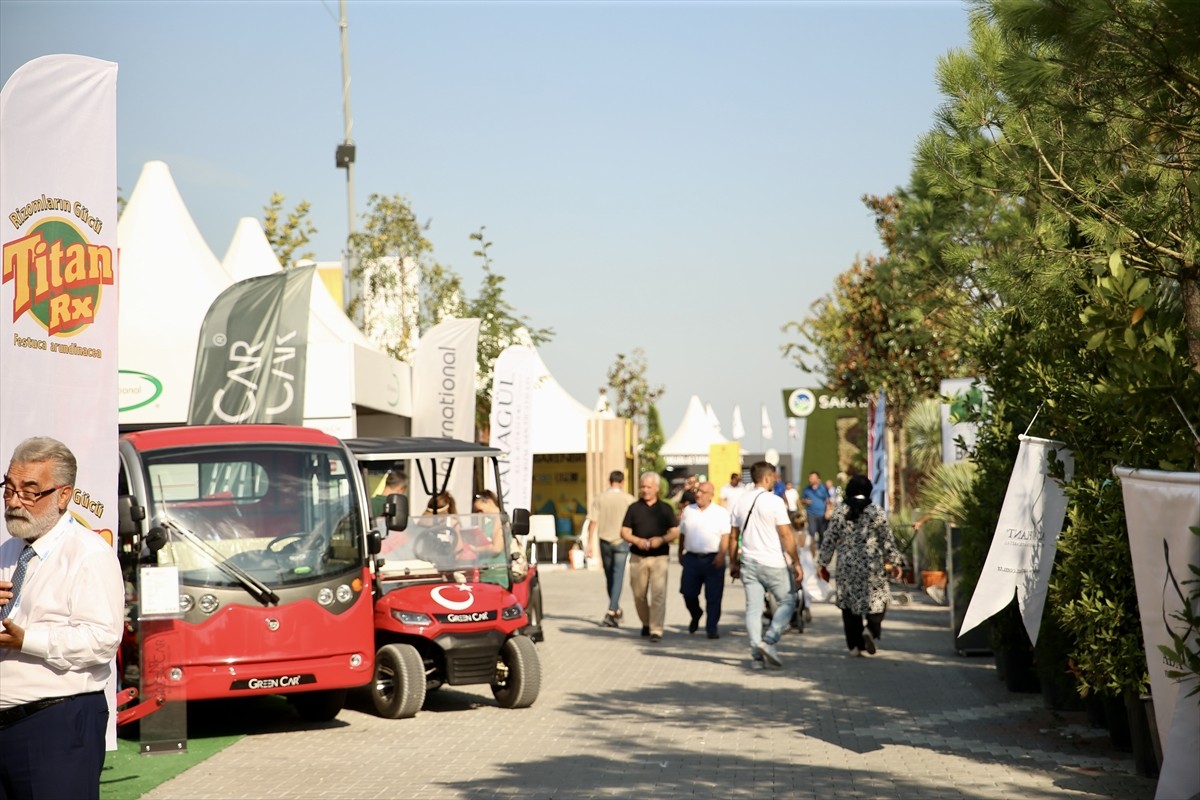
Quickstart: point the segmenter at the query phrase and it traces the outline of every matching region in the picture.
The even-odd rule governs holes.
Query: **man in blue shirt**
[[[809,535],[819,544],[828,524],[826,510],[831,497],[818,472],[814,471],[808,475],[809,484],[803,490],[801,500],[806,509],[808,528]]]

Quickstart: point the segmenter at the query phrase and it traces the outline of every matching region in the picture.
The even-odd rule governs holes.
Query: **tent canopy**
[[[720,433],[719,426],[715,425],[715,415],[711,415],[697,395],[692,395],[682,421],[660,450],[660,454],[668,465],[675,466],[708,463],[710,445],[728,442]]]
[[[118,223],[120,286],[120,312],[118,324],[119,418],[120,425],[184,424],[187,419],[199,331],[210,305],[233,281],[207,245],[191,217],[165,163],[151,160],[145,164]]]

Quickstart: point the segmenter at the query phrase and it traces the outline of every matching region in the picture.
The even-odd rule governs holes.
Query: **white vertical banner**
[[[534,390],[538,377],[538,360],[533,350],[523,345],[511,345],[502,352],[494,363],[489,444],[505,451],[506,455],[500,459],[501,485],[497,491],[503,501],[504,508],[511,514],[512,509],[519,508],[530,509],[533,474],[532,432],[533,428],[532,410]],[[485,483],[495,490],[490,470],[485,468]]]
[[[763,439],[770,440],[773,436],[772,428],[767,409],[766,404],[762,404],[761,409],[761,435]]]
[[[744,438],[746,434],[739,405],[734,405],[731,427],[731,439],[738,440]]]
[[[451,438],[471,442],[475,442],[475,382],[480,319],[446,319],[424,334],[414,356],[412,436]],[[470,513],[472,482],[471,463],[455,464],[452,479],[447,488],[456,503],[459,513]],[[429,498],[418,471],[413,469],[409,477],[412,514],[422,514]],[[446,467],[451,463],[448,459],[438,464],[438,487],[442,485]]]
[[[1200,473],[1169,472],[1118,467],[1113,470],[1121,481],[1135,584],[1157,728],[1164,755],[1155,798],[1193,797],[1200,792],[1200,716],[1196,696],[1186,696],[1197,685],[1194,677],[1178,682],[1167,675],[1167,671],[1186,671],[1185,667],[1166,658],[1159,646],[1172,647],[1172,631],[1194,649],[1198,633],[1176,618],[1188,601],[1193,586],[1184,582],[1196,580],[1189,566],[1200,564],[1200,538],[1189,529],[1200,524]]]
[[[1010,603],[1015,591],[1024,624],[1031,642],[1037,641],[1059,534],[1065,518],[1067,500],[1061,484],[1049,474],[1051,450],[1065,466],[1065,483],[1073,479],[1074,455],[1060,442],[1021,435],[1016,460],[986,560],[960,630],[960,636],[1003,609]]]
[[[29,61],[12,74],[0,93],[0,206],[5,212],[2,226],[3,267],[0,291],[0,446],[0,460],[5,468],[16,445],[27,437],[41,435],[61,440],[78,459],[76,490],[68,510],[78,522],[112,542],[117,525],[117,300],[116,63],[75,55],[52,55]],[[115,749],[115,725],[110,722],[109,749]]]

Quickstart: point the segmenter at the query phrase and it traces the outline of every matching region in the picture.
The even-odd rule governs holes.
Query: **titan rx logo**
[[[113,284],[114,274],[111,247],[90,244],[76,226],[65,219],[51,218],[42,221],[25,237],[3,244],[3,283],[14,283],[13,321],[28,312],[52,335],[77,333],[95,321],[103,286]]]

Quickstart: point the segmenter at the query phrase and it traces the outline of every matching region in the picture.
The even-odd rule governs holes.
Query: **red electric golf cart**
[[[514,509],[511,518],[500,501],[499,513],[471,513],[471,498],[456,499],[458,513],[410,514],[408,495],[387,494],[378,525],[386,530],[379,554],[373,558],[374,617],[376,656],[374,676],[369,688],[373,709],[384,718],[411,718],[422,708],[427,692],[445,685],[489,684],[500,707],[523,708],[534,704],[541,686],[541,668],[534,642],[541,640],[542,598],[537,573],[514,538],[528,533],[528,509]],[[435,496],[446,490],[455,470],[472,470],[474,486],[482,486],[482,469],[490,470],[494,485],[500,485],[499,449],[473,443],[432,437],[428,438],[360,438],[345,440],[358,462],[368,486],[379,485],[390,470],[404,471],[414,488],[419,480],[425,496]]]

